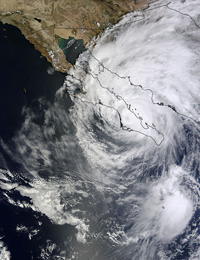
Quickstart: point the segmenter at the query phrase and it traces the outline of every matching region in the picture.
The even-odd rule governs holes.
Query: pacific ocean
[[[63,84],[66,74],[55,71],[50,63],[27,41],[18,28],[7,24],[0,23],[0,105],[0,128],[1,144],[0,148],[1,154],[0,167],[2,172],[9,170],[16,173],[16,178],[18,185],[22,184],[30,188],[29,182],[25,179],[26,172],[21,164],[17,163],[15,159],[4,149],[2,143],[7,145],[15,152],[15,145],[12,139],[25,122],[26,110],[31,110],[35,116],[33,120],[40,128],[44,123],[44,111],[54,103],[55,93]],[[6,201],[4,190],[1,188],[0,219],[0,232],[1,240],[0,251],[1,259],[10,259],[40,259],[41,252],[41,248],[50,240],[60,243],[66,238],[66,233],[72,234],[74,228],[66,224],[62,226],[55,225],[44,215],[39,212],[35,212],[31,209],[15,206]],[[14,192],[13,199],[19,202],[25,203],[31,203],[30,198],[21,196],[19,192]],[[66,94],[66,98],[63,106],[67,112],[72,103],[70,97]],[[5,253],[4,243],[11,253]],[[34,232],[38,233],[32,238],[31,231],[34,235]],[[40,103],[39,99],[43,99],[43,104]],[[27,155],[24,155],[25,161]],[[44,178],[46,177],[44,172]]]
[[[93,48],[88,47],[79,57],[74,65],[66,75],[54,71],[50,64],[28,43],[16,28],[6,25],[1,25],[5,30],[1,29],[1,85],[0,174],[1,204],[0,225],[0,259],[20,259],[135,260],[175,260],[180,259],[195,260],[200,259],[199,223],[200,219],[200,185],[199,181],[200,157],[200,76],[200,49],[199,45],[200,31],[199,0],[193,0],[166,2],[161,0],[151,4],[147,10],[126,14],[119,23],[108,29],[97,39]]]

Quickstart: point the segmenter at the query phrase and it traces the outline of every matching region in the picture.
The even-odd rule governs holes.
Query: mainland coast
[[[102,33],[107,27],[117,23],[124,14],[138,10],[145,10],[153,0],[69,0],[17,0],[0,0],[0,18],[1,22],[13,25],[19,28],[24,36],[34,45],[36,49],[40,51],[42,55],[46,57],[49,62],[51,62],[56,71],[67,72],[71,65],[67,61],[63,51],[59,48],[58,41],[59,38],[69,39],[67,38],[72,37],[76,39],[83,39],[85,45],[92,41],[96,37]]]

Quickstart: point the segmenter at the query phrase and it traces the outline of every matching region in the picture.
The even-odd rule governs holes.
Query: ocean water
[[[67,75],[58,74],[38,55],[38,62],[42,64],[35,77],[34,70],[29,68],[19,81],[26,77],[38,78],[38,90],[33,88],[36,95],[31,95],[28,102],[28,87],[20,86],[21,100],[19,112],[14,117],[17,121],[5,121],[12,131],[7,136],[5,130],[1,132],[0,182],[1,192],[0,250],[2,259],[54,259],[135,260],[200,259],[199,222],[199,173],[200,129],[199,125],[200,99],[199,54],[200,27],[199,0],[175,1],[167,4],[163,1],[158,1],[150,5],[145,11],[126,14],[118,24],[106,30],[96,42],[95,48],[86,51],[80,55],[74,67],[70,69]],[[55,77],[50,100],[48,96],[49,89],[45,88],[43,94],[37,94],[47,79]],[[5,105],[9,103],[9,94],[4,94]],[[39,74],[43,69],[45,80]],[[21,247],[24,242],[27,246]]]
[[[76,40],[75,38],[71,37],[67,38],[69,39],[59,38],[58,41],[59,47],[62,49],[66,57],[67,61],[74,65],[76,61],[80,54],[86,50],[84,46],[84,43],[82,39]]]
[[[35,50],[33,45],[28,42],[16,27],[0,23],[0,93],[0,117],[1,155],[0,164],[2,181],[5,181],[3,175],[7,176],[9,170],[13,172],[18,184],[22,183],[30,188],[29,179],[26,179],[27,175],[27,171],[23,169],[23,165],[17,162],[16,156],[20,155],[16,153],[15,156],[10,155],[4,145],[8,146],[15,154],[16,150],[16,146],[13,139],[17,132],[20,130],[26,119],[26,114],[29,109],[32,113],[32,121],[38,128],[42,128],[44,121],[44,117],[45,111],[55,102],[55,93],[63,84],[66,74],[56,72],[51,65],[39,52]],[[22,202],[21,207],[7,201],[4,187],[1,191],[0,238],[1,236],[0,253],[0,259],[40,259],[41,247],[47,243],[50,238],[56,241],[62,241],[63,238],[62,231],[71,233],[74,228],[67,225],[59,226],[52,224],[50,220],[40,212],[34,211],[25,206],[32,202],[27,196],[22,197],[19,192],[13,192],[13,199],[18,203]],[[72,104],[71,100],[67,94],[63,105],[67,111]],[[39,229],[41,234],[33,239],[32,236],[37,234]],[[28,154],[23,157],[26,160]]]

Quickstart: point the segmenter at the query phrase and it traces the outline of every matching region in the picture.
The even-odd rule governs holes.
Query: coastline
[[[7,23],[18,27],[27,40],[32,43],[37,50],[51,63],[55,70],[66,73],[72,65],[67,61],[65,56],[58,43],[59,38],[67,39],[70,37],[83,40],[85,46],[104,31],[109,26],[116,24],[120,20],[122,16],[130,12],[140,10],[146,9],[153,0],[149,0],[133,1],[129,0],[123,1],[119,0],[111,1],[90,0],[86,1],[82,0],[77,0],[75,3],[70,0],[59,0],[55,2],[51,0],[44,0],[44,3],[37,0],[32,3],[25,1],[23,3],[19,0],[2,0],[0,10],[0,19],[4,24]]]

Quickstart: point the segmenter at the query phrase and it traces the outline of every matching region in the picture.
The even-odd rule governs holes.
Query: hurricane
[[[32,106],[23,108],[24,122],[8,143],[1,138],[1,159],[0,184],[3,202],[31,216],[31,223],[21,224],[20,219],[14,228],[18,236],[27,235],[29,242],[37,245],[37,249],[32,245],[32,259],[41,259],[148,260],[182,259],[195,260],[200,259],[200,234],[199,230],[200,212],[199,198],[200,118],[200,79],[199,75],[200,63],[200,25],[199,0],[174,0],[173,2],[155,1],[146,10],[125,14],[118,24],[106,29],[104,33],[91,43],[79,57],[73,67],[69,71],[62,86],[56,93],[54,103],[48,102],[42,97],[37,100],[37,110]],[[5,238],[6,234],[0,234],[2,242],[0,243],[1,259],[12,259],[12,252]],[[65,105],[70,99],[71,106]],[[8,158],[12,158],[12,162],[8,162]]]

